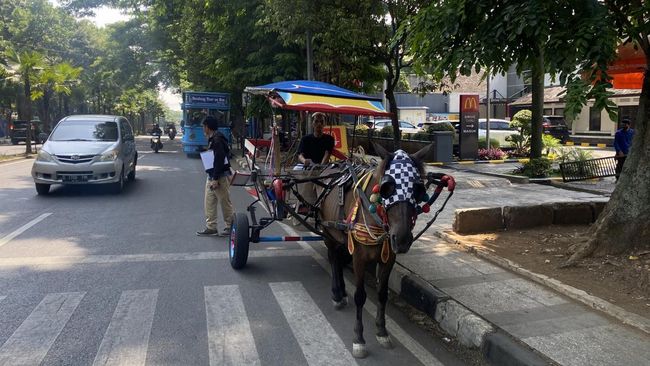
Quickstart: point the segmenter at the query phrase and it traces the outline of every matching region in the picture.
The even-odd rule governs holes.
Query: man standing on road
[[[205,171],[208,175],[205,188],[204,203],[204,208],[206,219],[206,228],[202,231],[197,232],[197,235],[204,236],[210,235],[213,236],[219,234],[217,226],[217,206],[220,205],[226,227],[220,234],[225,236],[230,235],[233,211],[229,193],[230,186],[229,181],[231,173],[229,159],[229,149],[226,137],[222,133],[218,132],[218,120],[212,116],[207,116],[202,122],[204,133],[208,137],[209,145],[209,150],[213,152],[214,158],[213,167]]]
[[[634,134],[634,130],[630,128],[630,119],[622,119],[622,128],[618,130],[615,134],[614,145],[616,152],[616,158],[617,162],[616,169],[616,180],[618,180],[631,146]]]

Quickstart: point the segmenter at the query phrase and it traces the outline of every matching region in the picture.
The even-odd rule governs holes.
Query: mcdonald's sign
[[[461,95],[461,113],[472,112],[478,112],[479,110],[479,104],[478,95]]]

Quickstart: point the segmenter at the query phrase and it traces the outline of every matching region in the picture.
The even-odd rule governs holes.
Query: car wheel
[[[123,168],[118,181],[119,182],[113,183],[112,189],[112,193],[116,194],[120,194],[122,191],[124,187],[124,170]]]
[[[38,194],[39,195],[46,195],[48,194],[50,189],[50,185],[48,184],[35,183],[35,187]]]
[[[127,179],[132,182],[135,181],[136,177],[137,158],[137,154],[134,159],[133,167],[132,171],[128,173]]]
[[[18,143],[18,140],[14,140],[13,138],[11,141],[12,145],[18,145],[19,141]]]

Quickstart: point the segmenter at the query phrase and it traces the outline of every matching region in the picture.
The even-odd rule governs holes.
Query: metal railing
[[[569,182],[614,176],[616,175],[616,158],[612,156],[612,157],[599,158],[580,161],[568,162],[560,164],[560,169],[562,176],[564,182]]]

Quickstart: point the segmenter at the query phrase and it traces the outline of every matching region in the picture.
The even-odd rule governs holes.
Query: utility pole
[[[307,62],[307,80],[314,80],[313,71],[313,62],[312,37],[311,30],[308,29],[306,33],[306,40]],[[311,115],[307,113],[306,128],[306,133],[309,134],[313,132],[313,129],[311,121]]]
[[[491,91],[490,90],[490,78],[489,69],[488,72],[487,79],[486,112],[486,145],[489,150],[491,148],[490,141],[490,109],[491,111],[490,95]]]

